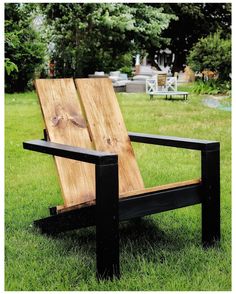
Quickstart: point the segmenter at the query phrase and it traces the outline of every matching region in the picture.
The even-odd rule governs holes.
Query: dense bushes
[[[188,65],[195,71],[201,72],[206,69],[215,72],[219,73],[219,80],[225,81],[230,80],[231,66],[231,40],[222,38],[220,32],[216,32],[215,34],[210,34],[207,38],[202,38],[198,41],[190,52],[187,59]]]

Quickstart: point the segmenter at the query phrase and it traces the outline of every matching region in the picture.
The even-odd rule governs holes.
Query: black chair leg
[[[111,279],[120,277],[119,258],[119,218],[118,209],[119,205],[118,192],[118,164],[112,164],[108,165],[97,165],[96,168],[96,246],[97,268],[97,279]]]
[[[214,246],[215,242],[220,241],[220,149],[215,149],[217,150],[202,151],[202,177],[203,187],[202,212],[202,242],[204,247]]]

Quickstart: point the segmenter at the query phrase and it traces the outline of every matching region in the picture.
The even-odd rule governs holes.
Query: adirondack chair
[[[42,233],[53,234],[83,227],[96,226],[96,248],[97,278],[106,279],[120,276],[119,257],[119,222],[130,219],[196,204],[202,204],[202,241],[204,246],[210,246],[220,239],[220,182],[219,159],[219,142],[213,141],[200,140],[127,132],[110,79],[75,79],[55,79],[51,80],[39,79],[35,83],[46,127],[43,140],[35,140],[22,143],[25,149],[50,154],[54,156],[62,190],[64,204],[50,208],[50,216],[35,221],[34,224],[41,229]],[[152,188],[145,188],[130,141],[143,143],[191,149],[201,151],[201,179],[168,184]]]

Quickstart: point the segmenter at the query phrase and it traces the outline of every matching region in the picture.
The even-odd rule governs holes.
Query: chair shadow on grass
[[[192,236],[192,231],[191,233],[187,227],[183,232],[183,227],[168,229],[168,233],[159,228],[156,220],[149,216],[147,217],[135,219],[121,223],[119,232],[120,234],[120,250],[121,254],[126,251],[134,257],[140,255],[147,257],[149,261],[157,258],[155,252],[161,251],[162,249],[169,250],[171,252],[182,250],[192,242],[197,245],[199,245],[198,238],[196,235]],[[59,240],[64,252],[69,252],[72,248],[81,254],[93,259],[94,262],[96,246],[96,239],[95,227],[76,230],[47,237]]]

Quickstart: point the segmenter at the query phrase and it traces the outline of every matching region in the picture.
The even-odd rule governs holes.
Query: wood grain
[[[117,99],[110,79],[76,79],[75,81],[79,96],[84,108],[88,123],[88,127],[96,150],[101,151],[109,151],[118,154],[119,162],[119,187],[120,197],[122,197],[123,193],[131,191],[144,189],[144,185],[135,157],[127,131],[123,119]]]
[[[42,79],[34,81],[35,83],[46,127],[50,141],[57,143],[86,148],[95,149],[90,138],[85,117],[84,116],[82,110],[75,87],[73,79]],[[94,200],[95,194],[95,170],[92,164],[85,163],[59,157],[55,157],[55,161],[59,177],[63,195],[64,203],[63,207],[66,207]]]
[[[192,179],[194,180],[190,180],[179,182],[167,184],[162,185],[153,187],[145,188],[141,190],[132,191],[130,194],[130,192],[126,193],[128,192],[122,194],[122,198],[125,198],[139,195],[149,193],[166,190],[176,188],[182,187],[184,186],[197,184],[201,183],[201,180],[199,179]]]
[[[200,179],[169,184],[145,189],[142,179],[122,116],[110,79],[76,79],[77,92],[73,79],[57,79],[49,80],[40,79],[35,82],[36,87],[48,135],[50,141],[57,143],[115,153],[119,155],[119,197],[124,198],[190,185],[200,183]],[[61,212],[89,205],[95,204],[95,170],[94,165],[63,158],[59,157],[55,157],[55,161],[63,194],[64,204],[57,207],[57,212]],[[78,98],[77,90],[79,94]]]

